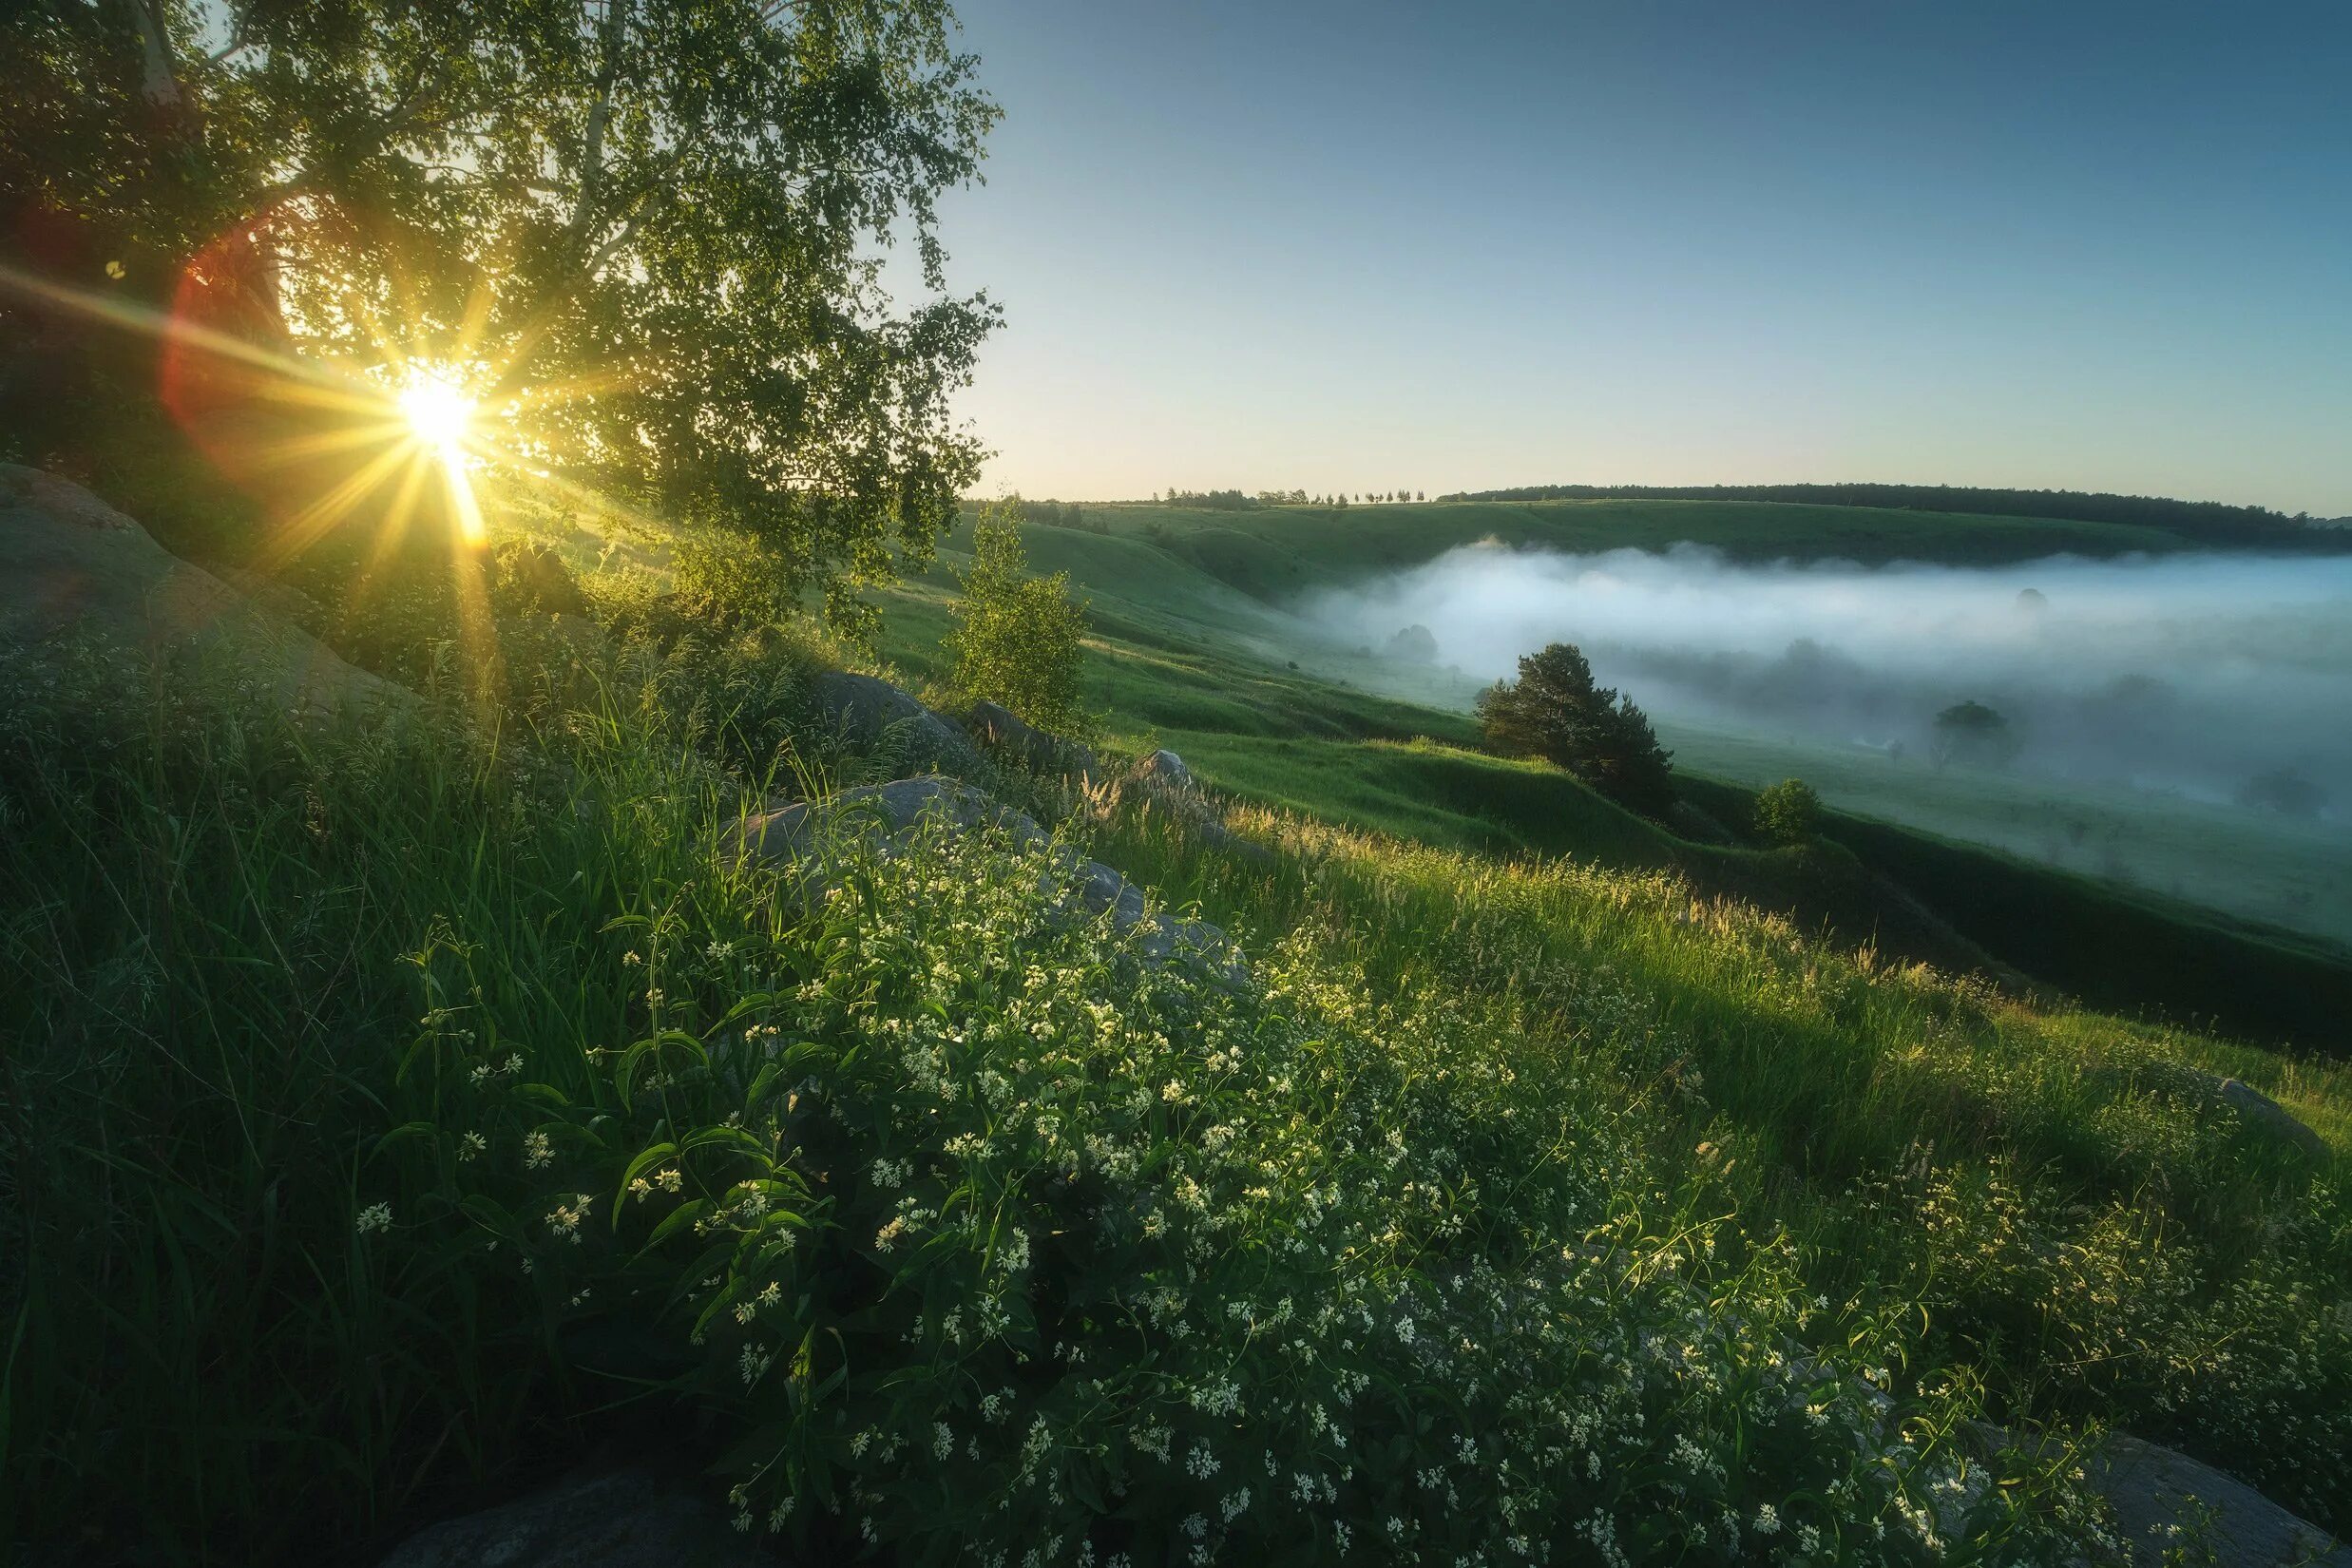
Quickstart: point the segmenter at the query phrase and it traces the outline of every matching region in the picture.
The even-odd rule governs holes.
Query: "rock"
[[[928,816],[939,830],[965,832],[988,824],[1004,829],[1024,850],[1046,841],[1047,835],[1032,819],[955,780],[935,776],[920,776],[846,790],[816,802],[794,802],[745,823],[741,840],[755,855],[778,862],[826,861],[838,841],[881,837],[891,851],[903,848],[913,830]]]
[[[997,754],[1009,755],[1033,772],[1071,779],[1084,786],[1092,786],[1100,767],[1091,748],[1062,739],[1031,725],[999,704],[984,700],[972,706],[966,724],[975,737]]]
[[[2236,1078],[2220,1079],[2214,1085],[2215,1096],[2235,1110],[2244,1123],[2298,1149],[2309,1157],[2324,1159],[2329,1154],[2329,1145],[2312,1129],[2302,1122],[2271,1098]]]
[[[1179,831],[1209,849],[1237,855],[1259,864],[1271,864],[1277,858],[1266,847],[1233,833],[1178,755],[1161,748],[1140,760],[1123,782],[1122,793],[1136,792],[1176,824]]]
[[[1222,930],[1207,922],[1179,920],[1149,912],[1145,895],[1114,869],[1054,841],[1033,819],[958,781],[930,775],[846,790],[820,801],[792,803],[743,824],[739,843],[759,858],[808,868],[816,888],[829,884],[829,869],[844,848],[873,848],[886,856],[904,853],[923,832],[964,833],[991,826],[1004,832],[1023,850],[1049,847],[1077,893],[1079,908],[1086,916],[1106,917],[1121,934],[1140,927],[1136,944],[1146,960],[1158,965],[1181,959],[1214,979],[1236,985],[1248,974]],[[1048,875],[1040,887],[1057,891],[1061,880]]]
[[[284,706],[318,713],[357,705],[408,706],[415,701],[411,693],[351,665],[294,623],[205,571],[165,552],[139,525],[76,485],[34,469],[0,463],[0,644],[38,652],[85,635],[145,653],[181,670],[217,666],[225,677],[263,683]]]
[[[2162,1568],[2166,1548],[2178,1540],[2189,1550],[2185,1559],[2222,1568],[2352,1568],[2352,1550],[2247,1486],[2179,1453],[2121,1433],[2113,1434],[2088,1470],[2089,1483],[2110,1502],[2129,1544],[2134,1568]]]
[[[1133,780],[1149,788],[1195,791],[1199,787],[1180,756],[1172,751],[1160,748],[1140,760],[1130,775]]]
[[[901,759],[916,768],[934,769],[963,776],[985,777],[987,766],[968,736],[955,724],[897,687],[874,677],[830,670],[812,682],[813,697],[821,714],[848,742],[863,750],[875,751],[893,746],[900,748]]]
[[[382,1560],[382,1568],[779,1568],[777,1559],[730,1528],[710,1483],[690,1478],[667,1479],[641,1467],[569,1477],[513,1503],[434,1524],[406,1540]]]

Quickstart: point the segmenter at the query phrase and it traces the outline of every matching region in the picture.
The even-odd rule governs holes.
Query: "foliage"
[[[1789,778],[1758,792],[1754,802],[1753,822],[1758,834],[1772,843],[1795,846],[1811,842],[1819,832],[1822,806],[1816,792],[1801,779]]]
[[[497,545],[490,553],[488,597],[494,610],[503,615],[586,616],[589,610],[588,601],[580,584],[559,552],[546,545],[512,538]]]
[[[1744,501],[2081,521],[2168,529],[2189,539],[2242,546],[2303,544],[2318,549],[2341,549],[2342,544],[2315,536],[2307,513],[2292,517],[2259,507],[2100,493],[1959,487],[1849,483],[1675,487],[1565,485],[1530,487],[1442,495],[1440,501],[1499,502],[1626,500]]]
[[[795,608],[790,583],[775,558],[755,538],[737,528],[714,526],[680,531],[671,547],[671,572],[677,610],[689,620],[724,633],[777,622],[793,617]]]
[[[983,513],[975,530],[973,566],[958,580],[962,592],[955,626],[943,644],[951,661],[949,680],[964,702],[996,701],[1039,728],[1067,736],[1082,727],[1080,687],[1085,621],[1083,608],[1070,601],[1067,575],[1030,576],[1018,522],[1000,507]]]
[[[878,245],[911,234],[929,290],[945,288],[933,213],[939,193],[972,181],[995,107],[969,85],[973,60],[954,50],[945,0],[774,7],[744,0],[530,0],[518,6],[414,5],[371,0],[332,8],[125,4],[14,7],[0,27],[12,132],[0,146],[11,259],[116,305],[150,308],[259,347],[297,380],[415,358],[441,365],[478,394],[521,465],[554,468],[672,515],[715,508],[765,543],[794,585],[887,575],[893,549],[920,561],[976,472],[976,446],[951,424],[947,403],[997,312],[985,298],[944,296],[896,315],[880,290]],[[71,447],[75,411],[42,407],[42,378],[25,380],[10,407]],[[152,395],[153,365],[131,364],[100,392],[131,403]],[[197,348],[204,382],[244,386],[245,362]],[[68,316],[22,306],[10,325],[65,334]],[[245,385],[239,417],[284,405]]]
[[[2020,745],[2006,717],[1988,705],[1970,699],[1948,707],[1936,714],[1929,753],[1939,767],[1954,762],[1993,767],[2004,766],[2016,756]]]
[[[1478,703],[1479,721],[1489,744],[1508,755],[1536,755],[1566,769],[1619,803],[1655,817],[1673,804],[1670,754],[1659,747],[1647,718],[1627,696],[1596,685],[1588,660],[1574,644],[1555,643],[1520,660],[1518,679],[1500,682],[1481,694]]]
[[[8,709],[9,871],[28,897],[4,928],[10,965],[34,982],[8,995],[6,1176],[19,1202],[6,1528],[108,1551],[283,1561],[325,1531],[349,1540],[430,1500],[449,1465],[481,1473],[586,1442],[592,1414],[623,1393],[669,1430],[711,1429],[746,1527],[785,1533],[826,1560],[878,1539],[919,1558],[1059,1540],[1065,1551],[1330,1558],[1362,1548],[1568,1553],[1604,1543],[1629,1560],[1733,1560],[1756,1538],[1926,1561],[1925,1534],[2031,1553],[2081,1538],[2056,1463],[1955,1445],[1963,1401],[1884,1388],[1906,1355],[1903,1312],[1814,1301],[1798,1250],[1724,1218],[1721,1176],[1659,1162],[1674,1106],[1567,1036],[1499,1054],[1510,1011],[1436,987],[1382,1000],[1306,940],[1259,954],[1252,982],[1144,960],[1134,937],[1052,912],[1076,897],[1066,861],[985,835],[850,859],[836,896],[805,902],[728,851],[723,831],[755,798],[666,739],[667,708],[584,710],[498,750],[446,723],[311,734],[264,710],[201,711],[100,664]],[[142,884],[131,904],[94,894],[167,842],[187,874]]]

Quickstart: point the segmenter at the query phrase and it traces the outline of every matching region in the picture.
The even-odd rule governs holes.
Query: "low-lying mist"
[[[1953,749],[1936,716],[1962,701],[1987,705],[2006,722],[2001,746],[1959,760],[2027,773],[2152,789],[2343,823],[2352,817],[2352,559],[2216,555],[2094,561],[2065,556],[1998,568],[1832,564],[1738,565],[1697,546],[1578,556],[1482,545],[1353,588],[1313,595],[1301,609],[1331,638],[1406,660],[1454,667],[1482,682],[1511,674],[1520,656],[1554,640],[1578,643],[1604,682],[1621,687],[1655,717],[1754,730],[1923,759]]]

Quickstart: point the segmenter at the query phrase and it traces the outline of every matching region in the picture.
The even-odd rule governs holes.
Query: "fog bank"
[[[1995,568],[1828,564],[1738,565],[1697,546],[1577,556],[1483,544],[1347,590],[1310,595],[1301,611],[1335,641],[1456,668],[1484,682],[1512,673],[1519,656],[1555,640],[1578,643],[1604,682],[1621,687],[1653,715],[1926,757],[1940,710],[1969,699],[1998,709],[2017,743],[2013,771],[2169,790],[2217,802],[2241,798],[2254,780],[2288,774],[2308,787],[2296,811],[2325,797],[2330,820],[2352,816],[2352,557],[2197,556],[2091,561],[2068,556]]]

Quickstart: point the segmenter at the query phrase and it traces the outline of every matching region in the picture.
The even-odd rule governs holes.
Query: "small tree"
[[[1811,842],[1818,833],[1821,807],[1817,793],[1801,779],[1789,778],[1760,791],[1754,801],[1754,826],[1759,835],[1776,845],[1798,846]]]
[[[1541,757],[1564,769],[1628,808],[1655,817],[1673,806],[1670,754],[1659,746],[1645,714],[1615,689],[1597,687],[1586,657],[1573,644],[1556,643],[1520,660],[1518,681],[1502,681],[1480,695],[1477,711],[1489,744],[1505,753]]]
[[[1066,572],[1041,578],[1029,574],[1018,524],[1005,507],[985,508],[975,528],[975,564],[959,579],[964,597],[956,607],[957,623],[944,643],[952,662],[952,684],[965,702],[996,701],[1037,727],[1067,735],[1080,720],[1079,687],[1085,620],[1083,608],[1070,601]]]
[[[1987,705],[1969,699],[1942,710],[1936,716],[1930,755],[1939,768],[1956,760],[1965,765],[2004,766],[2016,756],[2020,745],[2003,715]]]

